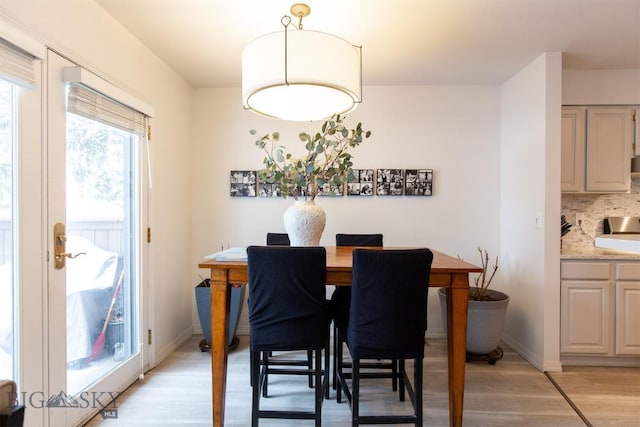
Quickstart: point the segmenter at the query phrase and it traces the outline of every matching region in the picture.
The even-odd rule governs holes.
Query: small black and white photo
[[[257,182],[256,177],[256,171],[230,171],[230,193],[231,197],[256,197],[256,186]]]
[[[359,169],[359,180],[361,183],[364,182],[371,182],[371,184],[374,180],[374,169]]]
[[[410,196],[432,196],[433,176],[433,169],[405,169],[405,195]]]
[[[258,182],[258,196],[263,198],[274,197],[281,197],[281,192],[277,184],[272,183],[268,183]]]
[[[373,184],[374,169],[352,169],[353,174],[349,176],[347,184],[347,195],[352,196],[373,196]]]
[[[344,186],[340,186],[338,187],[330,183],[325,183],[319,188],[318,196],[329,197],[339,197],[344,195]]]
[[[403,194],[404,182],[404,169],[377,169],[376,188],[376,194],[382,196],[386,195],[399,196]]]

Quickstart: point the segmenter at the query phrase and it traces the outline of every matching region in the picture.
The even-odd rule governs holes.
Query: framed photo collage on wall
[[[326,183],[317,196],[333,197],[354,196],[433,196],[433,169],[353,169],[353,176],[342,189]],[[264,183],[259,181],[257,171],[253,170],[232,170],[230,174],[230,197],[277,197],[281,196],[276,184]]]

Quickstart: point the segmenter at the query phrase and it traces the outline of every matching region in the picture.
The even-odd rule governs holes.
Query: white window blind
[[[35,88],[36,86],[34,56],[5,40],[0,38],[0,78],[21,86],[29,88]]]
[[[77,82],[70,82],[67,98],[67,111],[73,113],[86,117],[117,128],[133,133],[142,137],[146,135],[146,116],[142,113],[91,89]]]

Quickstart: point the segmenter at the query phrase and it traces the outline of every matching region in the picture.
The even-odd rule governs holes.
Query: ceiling
[[[545,51],[562,51],[564,69],[640,69],[640,0],[306,0],[312,13],[302,21],[304,28],[332,33],[363,47],[363,85],[479,84],[498,84],[505,81]],[[289,12],[292,0],[95,0],[115,19],[195,88],[241,86],[241,51],[250,41],[266,33],[282,30],[281,17]]]

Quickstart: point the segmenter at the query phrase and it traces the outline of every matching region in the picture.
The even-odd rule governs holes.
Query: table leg
[[[468,274],[464,274],[453,274],[451,287],[447,289],[448,353],[448,373],[450,426],[462,427],[466,353],[467,314],[468,302]]]
[[[226,387],[227,359],[228,349],[228,324],[230,300],[230,285],[224,281],[215,282],[214,275],[212,271],[211,290],[211,346],[212,368],[212,394],[213,416],[213,425],[217,427],[224,427],[224,418]]]

